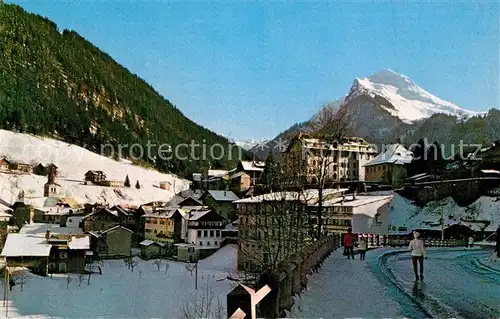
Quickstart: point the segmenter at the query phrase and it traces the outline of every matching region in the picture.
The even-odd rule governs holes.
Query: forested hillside
[[[22,132],[55,137],[71,143],[82,145],[93,151],[99,151],[102,144],[109,143],[114,145],[138,143],[144,146],[148,143],[166,143],[174,146],[180,143],[189,143],[193,140],[201,144],[204,140],[208,148],[217,143],[227,146],[228,140],[189,120],[171,103],[136,75],[131,73],[74,31],[59,30],[57,25],[45,18],[28,13],[18,6],[0,3],[0,128]],[[186,175],[199,168],[208,165],[208,159],[204,161],[160,160],[147,160],[158,169]],[[209,161],[213,168],[231,165],[226,155],[221,161]],[[181,150],[186,156],[190,151],[186,148]]]

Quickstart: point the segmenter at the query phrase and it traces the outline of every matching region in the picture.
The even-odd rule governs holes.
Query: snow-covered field
[[[186,268],[187,263],[168,261],[169,267],[167,273],[163,264],[159,272],[154,262],[140,260],[132,273],[122,260],[115,260],[105,261],[102,276],[97,274],[91,276],[90,286],[87,282],[87,275],[79,288],[79,279],[74,274],[68,288],[66,275],[59,275],[52,278],[32,275],[25,285],[21,293],[19,286],[15,286],[9,293],[10,304],[8,318],[26,318],[30,317],[43,318],[55,317],[61,318],[179,318],[182,314],[182,307],[198,293],[201,297],[207,285],[214,298],[218,298],[225,310],[226,304],[226,294],[235,286],[233,282],[226,280],[228,274],[236,274],[236,245],[227,245],[208,258],[199,262],[198,279],[198,290],[195,290],[195,272],[191,273]],[[0,318],[6,317],[6,307],[0,307]]]
[[[82,203],[92,203],[105,200],[111,204],[139,204],[151,201],[168,201],[174,194],[174,186],[176,192],[189,188],[189,182],[170,174],[163,174],[156,171],[132,165],[129,161],[118,162],[108,158],[89,151],[81,147],[56,140],[0,130],[0,158],[6,157],[10,161],[32,164],[41,163],[45,164],[54,163],[59,167],[59,176],[56,182],[61,185],[61,197],[73,197]],[[26,197],[38,198],[35,203],[43,203],[43,185],[48,181],[46,177],[34,175],[17,175],[5,173],[0,173],[0,201],[11,203],[15,200],[20,191],[24,189]],[[110,187],[83,185],[84,175],[89,170],[101,170],[106,173],[109,180],[115,180],[124,181],[127,174],[132,184],[132,188],[120,188],[116,191]],[[159,183],[164,181],[171,184],[171,190],[164,190],[159,188]],[[138,180],[142,188],[137,190],[134,186]]]

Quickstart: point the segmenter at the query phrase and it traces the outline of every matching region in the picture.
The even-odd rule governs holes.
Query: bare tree
[[[207,280],[202,289],[197,291],[189,296],[183,305],[181,311],[181,319],[196,319],[200,318],[219,319],[226,318],[223,302],[221,300],[218,294],[214,293],[213,285]]]
[[[251,200],[249,204],[240,204],[239,213],[240,248],[239,252],[248,263],[245,269],[246,282],[253,281],[265,269],[276,269],[279,263],[287,257],[301,250],[309,237],[309,218],[306,208],[308,202],[314,194],[311,190],[304,190],[304,179],[292,170],[279,168],[277,170],[277,175],[267,179],[273,180],[274,187],[279,186],[276,191],[260,195]],[[270,189],[265,184],[264,189]]]
[[[128,269],[131,269],[131,265],[132,259],[131,257],[125,257],[123,260]]]
[[[84,281],[85,275],[84,273],[79,273],[77,276],[78,281],[78,285],[80,288],[83,281]]]
[[[87,284],[90,285],[91,275],[99,269],[100,272],[100,270],[99,266],[98,266],[93,263],[90,263],[85,265],[85,271],[87,272],[88,276]]]
[[[137,260],[135,258],[131,258],[130,263],[130,268],[133,273],[134,269],[138,264]]]
[[[322,233],[322,217],[324,197],[324,191],[328,183],[335,179],[334,167],[338,164],[340,159],[350,155],[344,153],[339,147],[343,142],[349,130],[348,111],[346,107],[340,106],[338,109],[330,105],[325,105],[317,117],[308,124],[313,137],[317,138],[321,142],[315,147],[303,146],[307,155],[313,158],[313,166],[308,165],[310,180],[314,182],[318,197],[316,214],[317,218],[317,238],[321,237]],[[341,176],[336,177],[341,179]]]
[[[160,271],[160,269],[163,263],[163,260],[158,258],[153,260],[153,264],[157,266],[157,270]]]
[[[68,272],[66,279],[67,283],[67,289],[69,289],[69,285],[72,280],[71,276],[70,276]]]
[[[23,272],[16,276],[14,279],[15,284],[20,285],[21,292],[22,290],[23,292],[23,287],[27,282],[30,278],[30,274],[26,272]]]
[[[164,270],[165,268],[165,274],[167,274],[170,267],[170,263],[167,261],[165,261],[165,265]]]

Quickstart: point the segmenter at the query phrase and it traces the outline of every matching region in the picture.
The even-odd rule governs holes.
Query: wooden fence
[[[328,236],[307,246],[302,252],[293,255],[279,263],[277,269],[269,269],[263,272],[260,277],[256,287],[252,288],[240,284],[231,291],[227,296],[227,308],[228,318],[238,319],[247,318],[277,318],[284,315],[284,311],[290,309],[293,304],[293,296],[299,293],[307,284],[309,274],[319,268],[324,260],[335,250],[341,245],[341,236]]]

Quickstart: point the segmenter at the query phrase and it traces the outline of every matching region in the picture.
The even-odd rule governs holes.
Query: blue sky
[[[328,2],[306,3],[278,2],[196,2],[54,1],[8,1],[18,3],[28,11],[45,16],[57,23],[60,29],[73,29],[149,83],[193,120],[212,130],[237,139],[270,138],[295,123],[309,119],[323,104],[345,95],[356,77],[363,77],[387,68],[406,75],[423,88],[443,99],[473,110],[486,110],[492,107],[500,107],[500,60],[499,1],[436,2]]]

